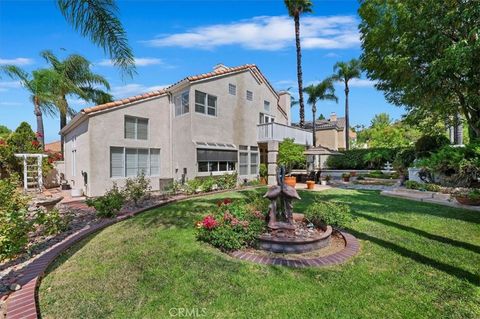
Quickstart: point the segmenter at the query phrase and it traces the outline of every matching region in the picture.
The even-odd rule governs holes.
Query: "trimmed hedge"
[[[388,160],[391,164],[395,160],[396,154],[402,150],[402,148],[372,148],[368,149],[354,149],[346,151],[341,151],[345,155],[329,156],[326,162],[327,167],[330,169],[383,169],[383,167]]]

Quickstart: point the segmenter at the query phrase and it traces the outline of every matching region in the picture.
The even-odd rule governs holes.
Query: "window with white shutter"
[[[129,139],[146,140],[148,139],[148,119],[133,117],[129,116],[125,116],[125,125],[124,123],[125,138]]]
[[[127,177],[133,177],[137,176],[138,161],[137,160],[137,149],[126,148],[125,153],[126,174]]]
[[[123,177],[124,175],[124,148],[120,147],[111,147],[110,150],[110,173],[111,177]]]
[[[155,176],[160,175],[160,149],[150,149],[150,174],[151,176]]]
[[[147,149],[138,149],[138,158],[137,175],[141,174],[143,172],[144,175],[149,175],[149,150]]]

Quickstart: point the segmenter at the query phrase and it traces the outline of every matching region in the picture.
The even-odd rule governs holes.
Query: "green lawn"
[[[277,266],[266,266],[235,260],[206,245],[195,241],[193,222],[210,206],[214,205],[219,198],[244,196],[239,192],[193,199],[150,211],[110,227],[76,245],[53,265],[40,286],[39,299],[42,318],[170,318],[170,308],[185,308],[209,318],[480,318],[480,213],[382,196],[372,191],[333,190],[321,193],[301,192],[302,201],[296,203],[295,210],[301,213],[314,198],[326,200],[333,199],[350,203],[358,219],[350,231],[361,240],[362,252],[346,264],[327,268],[289,269]],[[178,315],[179,310],[171,310],[171,314]]]

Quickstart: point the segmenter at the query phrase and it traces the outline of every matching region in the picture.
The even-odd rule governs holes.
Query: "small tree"
[[[286,167],[287,173],[290,173],[293,167],[296,166],[305,164],[306,159],[304,153],[305,147],[294,143],[294,139],[288,138],[280,143],[278,156],[277,163]]]

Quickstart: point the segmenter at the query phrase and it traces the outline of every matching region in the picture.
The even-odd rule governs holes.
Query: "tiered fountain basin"
[[[261,235],[258,240],[260,249],[276,253],[303,253],[324,248],[330,245],[332,232],[332,226],[327,226],[325,230],[317,229],[311,229],[311,232],[305,233],[299,233],[296,229],[295,235],[291,236],[284,234],[276,234],[269,232]]]

